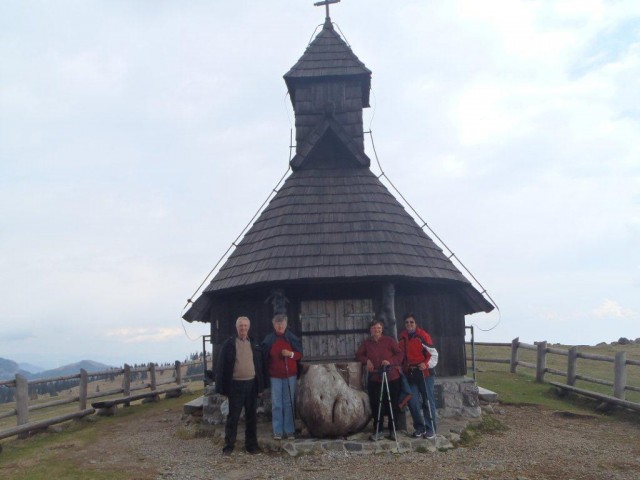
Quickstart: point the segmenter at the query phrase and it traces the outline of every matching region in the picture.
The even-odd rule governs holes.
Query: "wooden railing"
[[[23,436],[31,432],[59,423],[93,414],[95,409],[87,406],[89,400],[100,398],[130,397],[134,391],[148,390],[151,395],[165,385],[181,385],[184,379],[202,377],[202,374],[187,376],[183,375],[183,368],[193,365],[202,365],[202,361],[184,362],[176,361],[174,365],[159,367],[152,363],[142,367],[133,368],[126,364],[120,369],[112,369],[90,373],[83,369],[77,374],[33,380],[29,380],[17,374],[14,380],[0,381],[0,387],[15,388],[15,401],[13,406],[6,404],[0,405],[0,421],[13,416],[17,418],[15,427],[0,429],[0,439],[18,435]],[[38,385],[69,380],[78,381],[77,392],[70,390],[71,394],[56,400],[37,403],[30,401],[30,391],[34,391]],[[122,375],[121,384],[116,388],[99,391],[100,380],[103,386],[113,382],[104,382],[104,378],[109,378]],[[34,412],[48,408],[50,414],[38,415],[38,420],[30,421],[30,412]],[[172,371],[171,378],[166,380],[157,379],[166,371]],[[96,385],[96,392],[89,393],[91,385]],[[135,380],[141,376],[146,376],[145,380]],[[70,405],[71,409],[66,409],[63,405]]]
[[[472,368],[475,373],[475,364],[479,362],[509,364],[510,373],[516,373],[518,366],[534,370],[536,382],[543,383],[547,374],[564,377],[566,383],[548,382],[559,387],[566,386],[568,390],[583,394],[632,409],[640,411],[640,403],[625,400],[626,391],[640,392],[640,387],[627,384],[627,366],[640,366],[640,360],[628,359],[625,351],[617,352],[614,356],[610,356],[580,352],[577,347],[572,347],[567,350],[548,346],[546,341],[536,342],[532,344],[521,342],[516,338],[509,343],[475,342],[473,346],[502,347],[510,347],[511,354],[509,358],[488,358],[476,357],[475,352],[468,360],[473,362]],[[584,359],[601,362],[613,363],[613,381],[577,373],[577,359]],[[612,395],[608,395],[575,387],[576,380],[612,387]],[[566,370],[561,370],[547,366],[547,358],[549,354],[567,357]],[[527,350],[535,352],[535,363],[519,360],[519,350]]]

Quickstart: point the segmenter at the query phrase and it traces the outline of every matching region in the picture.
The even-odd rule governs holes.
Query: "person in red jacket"
[[[271,391],[272,409],[272,419],[273,439],[295,438],[294,410],[298,368],[298,363],[302,357],[302,342],[287,327],[287,316],[283,314],[276,314],[272,320],[274,331],[267,335],[263,341],[262,348],[267,373],[265,377],[269,379]]]
[[[434,385],[435,375],[434,370],[438,360],[438,351],[434,348],[431,336],[424,330],[418,326],[414,315],[410,313],[405,316],[405,329],[400,335],[399,346],[403,353],[403,369],[410,383],[412,395],[409,406],[413,421],[414,431],[413,436],[417,437],[434,438],[437,426],[435,401],[434,396]]]
[[[389,407],[387,392],[384,392],[380,430],[378,427],[378,414],[380,398],[380,394],[382,387],[382,370],[388,367],[400,366],[402,359],[402,353],[394,339],[388,336],[383,335],[383,322],[375,319],[370,326],[371,337],[363,341],[356,353],[356,360],[367,367],[368,375],[367,389],[372,412],[374,432],[369,439],[376,441],[383,437],[384,414],[388,417],[389,438],[394,439],[394,428],[392,424],[391,413],[393,413],[393,417],[396,421],[400,413],[398,405],[398,397],[401,385],[400,374],[397,368],[387,368],[387,376],[392,412]]]

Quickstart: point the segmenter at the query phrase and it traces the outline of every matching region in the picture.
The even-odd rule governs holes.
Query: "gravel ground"
[[[126,423],[114,423],[99,441],[74,454],[90,470],[117,464],[130,470],[132,479],[180,480],[221,479],[235,480],[254,479],[406,479],[429,478],[461,480],[489,479],[530,480],[560,479],[567,480],[636,480],[640,479],[640,425],[599,416],[589,416],[550,411],[533,406],[499,406],[494,417],[507,427],[505,431],[483,435],[471,446],[433,453],[379,454],[375,455],[319,454],[293,458],[285,454],[267,454],[251,455],[244,453],[241,439],[232,457],[222,457],[220,439],[193,437],[193,426],[186,425],[177,410],[160,410],[145,415],[129,417]]]

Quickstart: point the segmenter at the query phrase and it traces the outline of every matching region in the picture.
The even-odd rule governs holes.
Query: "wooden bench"
[[[81,418],[94,413],[96,411],[92,408],[79,411],[40,421],[32,422],[17,426],[0,432],[0,440],[11,436],[23,434],[45,429],[50,426],[68,421],[74,419]]]
[[[605,403],[612,404],[640,412],[640,404],[632,402],[612,396],[591,391],[557,382],[549,382],[549,384],[556,388],[559,391],[566,393],[570,392],[588,397],[605,402]]]
[[[165,394],[165,398],[175,398],[181,395],[183,390],[186,388],[186,385],[182,384],[164,388],[118,398],[107,400],[92,402],[92,407],[96,409],[98,415],[114,415],[118,404],[124,404],[127,406],[132,402],[138,400],[147,400],[154,401],[158,400],[161,394]]]

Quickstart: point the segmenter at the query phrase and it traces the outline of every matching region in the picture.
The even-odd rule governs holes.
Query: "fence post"
[[[512,373],[516,373],[517,366],[518,362],[517,358],[518,352],[519,341],[519,337],[516,337],[516,338],[512,340],[511,350],[510,371]]]
[[[124,364],[123,381],[122,387],[123,389],[123,396],[126,397],[130,396],[131,392],[131,368],[129,364]],[[129,401],[123,405],[127,407],[130,406]]]
[[[80,373],[79,396],[79,409],[84,411],[87,407],[87,401],[88,379],[88,375],[86,369],[80,369]]]
[[[29,399],[28,386],[28,382],[26,378],[16,373],[15,378],[16,388],[15,397],[17,420],[17,426],[28,423],[29,420],[28,415],[28,403]]]
[[[567,385],[574,386],[576,381],[576,377],[577,357],[578,359],[577,352],[577,347],[573,346],[568,351],[567,379]]]
[[[622,352],[617,352],[615,356],[614,369],[614,389],[613,393],[616,398],[625,399],[625,390],[627,377],[626,372],[626,352]]]
[[[546,364],[547,342],[543,341],[537,343],[537,350],[536,373],[536,382],[543,383],[546,369]]]
[[[149,367],[150,386],[150,390],[154,392],[157,388],[156,387],[156,372],[155,365],[154,363],[150,363],[148,369]]]
[[[177,385],[183,384],[182,383],[181,368],[181,362],[179,361],[175,361],[175,380]]]

